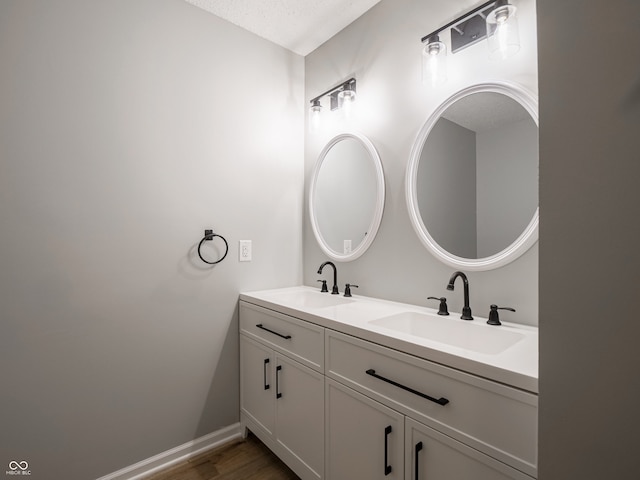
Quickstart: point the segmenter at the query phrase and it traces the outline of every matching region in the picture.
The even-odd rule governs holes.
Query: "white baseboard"
[[[242,430],[239,422],[237,423],[193,440],[127,467],[97,479],[98,480],[140,480],[154,473],[172,466],[176,464],[187,460],[205,451],[227,443],[241,436]]]

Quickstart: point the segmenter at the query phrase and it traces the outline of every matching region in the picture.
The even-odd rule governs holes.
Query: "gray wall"
[[[303,59],[180,0],[29,0],[0,1],[0,392],[0,466],[12,460],[28,460],[33,478],[84,480],[112,472],[238,421],[237,297],[239,291],[301,283],[303,180]],[[212,269],[198,259],[195,248],[207,227],[226,236],[230,246],[228,258]],[[238,263],[238,239],[253,239],[253,263]],[[204,253],[213,259],[220,252],[208,245]]]
[[[537,91],[537,54],[535,1],[519,0],[519,23],[522,47],[518,55],[504,62],[489,62],[485,41],[448,57],[448,82],[437,88],[422,85],[420,71],[421,37],[478,4],[472,1],[382,0],[379,4],[305,58],[305,96],[307,101],[325,90],[354,75],[357,79],[358,99],[350,122],[334,116],[320,133],[305,133],[305,167],[307,188],[313,166],[323,146],[338,132],[356,130],[367,136],[378,150],[384,167],[387,192],[384,215],[378,235],[369,250],[356,261],[338,264],[338,278],[342,290],[346,282],[360,285],[359,294],[423,305],[429,304],[426,296],[448,296],[451,310],[460,312],[462,305],[462,288],[450,293],[444,288],[454,270],[434,258],[420,242],[411,225],[405,200],[405,173],[412,145],[420,129],[440,103],[457,90],[482,81],[509,80],[520,84],[532,91]],[[538,248],[537,244],[512,264],[493,271],[469,273],[473,314],[487,317],[490,303],[517,308],[517,314],[506,315],[504,319],[530,324],[538,324]],[[317,266],[326,259],[316,242],[307,220],[304,231],[304,284],[316,286]]]
[[[477,248],[476,167],[476,136],[474,132],[444,118],[435,123],[423,148],[417,173],[416,192],[420,215],[424,224],[435,241],[450,252],[456,255],[467,258],[477,258]]]
[[[538,130],[532,118],[482,132],[476,135],[478,156],[477,173],[477,210],[478,258],[486,257],[497,253],[517,239],[531,221],[538,205],[538,179],[539,175]]]
[[[614,0],[605,4],[575,0],[538,0],[540,87],[540,197],[541,207],[540,244],[540,480],[594,479],[640,479],[640,466],[638,462],[640,419],[638,408],[640,396],[640,320],[640,256],[638,252],[640,233],[640,63],[640,3],[635,0]],[[605,42],[593,41],[595,32]]]

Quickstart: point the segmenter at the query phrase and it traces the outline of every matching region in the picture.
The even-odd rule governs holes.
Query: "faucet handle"
[[[322,282],[321,292],[328,292],[327,281],[325,280],[317,280],[317,282]]]
[[[351,291],[351,287],[358,288],[358,285],[351,284],[347,283],[345,286],[345,290],[344,295],[346,297],[352,297]]]
[[[490,310],[489,317],[486,324],[493,325],[501,325],[499,318],[498,310],[507,310],[512,312],[516,312],[516,310],[510,307],[499,307],[494,304],[490,305]]]
[[[444,297],[428,297],[428,299],[439,300],[440,302],[438,314],[439,315],[445,316],[449,315],[447,304],[446,301],[448,300]]]

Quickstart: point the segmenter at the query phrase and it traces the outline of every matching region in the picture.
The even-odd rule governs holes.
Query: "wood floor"
[[[164,471],[158,472],[147,478],[147,480],[300,480],[297,476],[285,465],[265,446],[251,433],[246,440],[239,439],[230,443],[204,453]]]

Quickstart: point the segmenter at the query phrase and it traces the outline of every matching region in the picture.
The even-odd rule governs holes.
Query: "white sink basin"
[[[503,352],[524,338],[523,334],[507,330],[499,326],[489,326],[485,324],[475,324],[471,321],[466,321],[451,317],[431,315],[414,312],[404,312],[370,321],[370,325],[421,338],[479,353],[494,355]]]
[[[328,293],[324,293],[313,291],[300,291],[298,292],[286,292],[273,295],[274,300],[290,306],[302,308],[322,308],[344,304],[352,302],[354,300],[340,295],[335,295]]]

